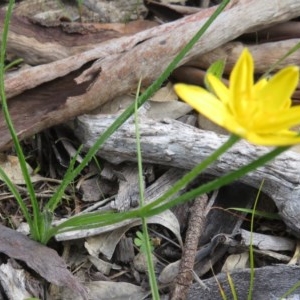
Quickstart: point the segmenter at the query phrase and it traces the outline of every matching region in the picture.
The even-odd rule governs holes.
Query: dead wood
[[[208,16],[212,13],[212,9],[208,9],[196,14],[177,21],[144,31],[133,36],[108,41],[96,48],[58,61],[19,72],[13,76],[7,78],[5,82],[6,89],[10,104],[10,111],[17,131],[21,139],[32,135],[48,127],[65,121],[79,115],[92,110],[117,96],[136,89],[139,79],[143,77],[143,85],[147,86],[157,78],[175,56],[203,24]],[[300,15],[300,3],[296,0],[287,0],[275,4],[267,0],[261,1],[242,1],[221,14],[203,37],[182,62],[186,62],[197,54],[203,54],[208,52],[244,33],[275,24],[296,17]],[[11,139],[2,117],[0,123],[0,149],[8,148],[11,144]],[[247,10],[247,19],[243,14]]]
[[[270,250],[279,252],[282,251],[287,251],[294,252],[296,247],[296,241],[292,239],[285,237],[270,235],[268,235],[260,233],[252,232],[252,233],[246,230],[242,229],[240,229],[240,231],[245,249],[248,249],[250,245],[251,244],[257,248],[259,250]]]
[[[275,266],[271,266],[255,269],[253,295],[252,299],[260,300],[271,299],[279,299],[295,285],[298,283],[300,274],[300,266],[295,266],[277,265]],[[212,299],[219,300],[223,299],[220,293],[219,286],[221,286],[224,291],[227,298],[231,300],[232,294],[226,273],[221,273],[213,277],[203,281],[207,288],[200,287],[197,283],[192,286],[187,299],[192,300],[196,300],[200,299],[204,300],[208,300]],[[230,273],[231,278],[232,278],[237,295],[237,299],[247,299],[249,291],[250,269],[245,269],[241,270],[237,270]],[[289,294],[288,298],[293,299],[297,299],[300,293],[300,289],[298,288]]]
[[[59,22],[51,26],[43,26],[25,17],[13,15],[11,21],[9,32],[7,47],[6,51],[10,56],[17,57],[21,57],[25,63],[32,65],[39,65],[49,63],[61,59],[89,50],[93,49],[99,46],[105,41],[123,36],[130,35],[157,25],[157,22],[143,21],[137,21],[126,24],[104,24]],[[3,22],[6,11],[0,10],[0,20]]]
[[[204,227],[206,219],[205,217],[208,199],[208,196],[205,194],[196,198],[193,204],[188,228],[186,235],[185,243],[182,256],[180,263],[180,268],[175,280],[175,285],[171,295],[170,299],[175,300],[186,299],[188,292],[193,280],[193,270],[198,244],[199,239],[204,230]]]
[[[213,132],[198,129],[174,120],[155,121],[144,118],[140,125],[142,154],[144,162],[166,165],[186,169],[192,168],[224,143],[228,137],[224,135],[219,135]],[[300,192],[299,188],[300,158],[298,154],[291,151],[287,151],[269,163],[252,172],[245,175],[239,180],[257,189],[260,185],[262,180],[265,179],[262,190],[274,200],[286,224],[294,230],[300,236],[300,226],[299,215],[300,211],[299,200]],[[135,126],[133,121],[128,121],[108,140],[98,154],[113,163],[120,163],[124,161],[136,161],[136,147]],[[268,147],[257,147],[242,140],[226,153],[218,159],[216,163],[207,168],[206,173],[216,176],[222,175],[249,163],[270,151]],[[116,116],[100,115],[78,117],[76,133],[86,149],[92,146],[98,136],[102,134],[111,123],[115,120]]]
[[[289,21],[284,23],[278,24],[256,32],[243,35],[241,38],[244,41],[255,43],[264,43],[269,42],[280,41],[288,39],[300,38],[300,22],[298,21]]]
[[[177,68],[172,74],[172,78],[180,82],[204,86],[204,80],[206,72],[205,70],[214,62],[218,60],[223,60],[226,62],[224,72],[228,76],[237,60],[243,48],[247,46],[254,58],[256,75],[262,74],[268,70],[272,66],[295,46],[300,42],[300,38],[294,38],[280,41],[264,43],[257,45],[246,45],[242,42],[238,41],[230,42],[209,52],[195,57],[184,65]],[[274,72],[289,65],[298,65],[300,58],[300,54],[298,50],[275,66]],[[300,100],[300,81],[298,84],[298,88],[294,93],[292,98],[295,102]],[[224,83],[228,84],[227,80],[223,79]],[[300,22],[289,22],[292,23],[300,23]]]
[[[285,40],[253,45],[247,45],[247,46],[254,58],[255,66],[255,73],[262,74],[267,70],[295,46],[300,42],[300,38],[294,38]],[[230,42],[214,50],[196,57],[185,65],[200,68],[206,70],[214,61],[221,59],[226,61],[225,69],[225,73],[230,73],[240,54],[245,45],[244,43],[236,41],[238,42]],[[289,65],[298,65],[300,60],[300,55],[299,51],[296,51],[275,67],[275,71]]]

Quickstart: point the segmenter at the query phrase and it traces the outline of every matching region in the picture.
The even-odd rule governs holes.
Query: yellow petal
[[[221,126],[225,125],[224,124],[224,119],[227,113],[224,105],[221,101],[201,87],[191,85],[181,84],[175,84],[174,87],[175,91],[180,98],[190,105],[196,110],[208,118],[212,121]]]
[[[266,78],[263,78],[261,79],[257,82],[254,84],[254,93],[258,93],[263,87],[267,85],[268,82]]]
[[[225,123],[223,127],[227,129],[228,131],[233,133],[239,136],[243,137],[246,135],[247,129],[242,124],[238,123],[235,117],[230,114],[227,114],[225,119]]]
[[[286,108],[292,104],[290,99],[298,84],[299,78],[299,71],[298,67],[294,66],[290,66],[283,69],[274,75],[262,89],[258,92],[259,98],[264,106],[265,110],[276,110]]]
[[[219,99],[225,104],[227,104],[229,100],[230,95],[228,87],[219,79],[215,76],[211,74],[207,74],[207,79],[213,90]]]
[[[230,87],[229,85],[231,99],[230,100],[230,107],[234,114],[238,115],[242,115],[246,109],[247,102],[252,100],[253,80],[254,65],[252,57],[247,48],[245,48],[242,53],[232,71],[230,77]]]
[[[262,133],[263,132],[278,132],[278,131],[290,129],[290,128],[300,124],[300,106],[295,106],[288,109],[289,110],[278,111],[278,113],[270,115],[266,115],[261,117],[261,120],[257,121],[255,128],[258,132]]]
[[[300,143],[300,136],[296,135],[298,134],[283,133],[264,135],[256,135],[258,134],[252,132],[248,132],[247,136],[245,138],[250,142],[257,145],[270,146],[283,146],[294,145]]]

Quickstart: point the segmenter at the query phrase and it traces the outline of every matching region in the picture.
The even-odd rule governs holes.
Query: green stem
[[[287,299],[289,295],[290,295],[300,287],[300,281],[299,281],[293,285],[286,293],[283,293],[285,294],[281,296],[280,299],[281,300]]]
[[[155,273],[154,265],[152,257],[151,247],[146,218],[142,217],[141,219],[142,221],[142,225],[145,245],[147,262],[149,279],[151,288],[152,298],[152,299],[156,300],[160,299],[158,286],[157,283]]]
[[[261,183],[257,194],[256,197],[253,208],[253,212],[251,216],[250,231],[250,238],[249,251],[250,271],[250,282],[248,295],[247,300],[252,300],[253,291],[254,285],[254,276],[255,272],[254,267],[254,251],[253,242],[254,222],[256,209],[261,192],[264,182],[264,178]]]
[[[160,213],[174,206],[192,199],[202,194],[211,192],[212,191],[232,182],[237,179],[250,172],[265,164],[280,154],[289,149],[289,146],[285,147],[279,147],[262,156],[256,160],[241,168],[203,185],[180,196],[166,203],[161,204],[157,200],[144,206],[144,207],[138,210],[140,216],[149,217]]]
[[[188,173],[175,183],[164,195],[152,202],[147,205],[148,209],[156,206],[160,204],[179,191],[185,186],[193,180],[204,170],[210,165],[215,162],[218,158],[230,148],[237,142],[241,139],[239,137],[235,135],[231,135],[227,141],[224,144],[208,157],[195,167]]]
[[[145,245],[146,255],[150,285],[151,287],[152,299],[156,300],[160,299],[158,287],[155,274],[154,265],[152,257],[152,253],[151,249],[149,233],[148,232],[147,219],[143,217],[141,219]],[[143,207],[145,203],[144,190],[144,182],[143,178],[142,159],[141,150],[140,135],[138,117],[138,103],[137,99],[140,92],[141,82],[140,78],[136,95],[135,106],[135,110],[134,114],[135,120],[136,140],[137,154],[138,165],[139,183],[140,207]]]

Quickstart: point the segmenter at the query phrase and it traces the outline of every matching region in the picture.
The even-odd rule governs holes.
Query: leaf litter
[[[68,267],[64,260],[58,255],[56,251],[50,248],[32,240],[23,234],[4,226],[0,225],[0,252],[3,253],[9,257],[25,262],[27,266],[36,272],[43,278],[52,283],[59,286],[65,286],[81,295],[82,299],[88,299],[86,290],[78,280],[68,269]]]

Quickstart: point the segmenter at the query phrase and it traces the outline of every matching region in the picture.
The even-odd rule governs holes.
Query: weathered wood
[[[246,250],[251,244],[255,247],[260,250],[284,251],[289,251],[293,252],[296,246],[296,241],[286,237],[277,236],[269,235],[253,232],[252,233],[246,230],[242,229],[240,231]]]
[[[174,120],[157,121],[144,118],[139,125],[141,136],[141,142],[143,161],[186,169],[191,169],[219,147],[227,140],[227,136],[201,130]],[[300,204],[299,200],[300,194],[300,155],[292,151],[287,151],[276,158],[271,162],[244,176],[240,180],[244,183],[253,187],[258,188],[264,178],[262,190],[274,200],[286,224],[300,236]],[[233,171],[242,166],[247,164],[270,151],[270,148],[254,146],[245,141],[241,141],[219,158],[216,163],[208,167],[205,173],[217,176]],[[114,163],[120,163],[124,161],[136,161],[136,142],[134,121],[127,122],[107,141],[98,154]],[[114,120],[117,116],[99,115],[86,115],[78,118],[76,134],[87,150]]]
[[[255,72],[261,74],[265,72],[274,64],[300,42],[300,38],[291,38],[293,39],[264,43],[265,44],[246,45],[254,58],[255,68]],[[214,62],[220,59],[226,61],[225,70],[227,74],[231,71],[245,45],[243,42],[230,42],[218,48],[203,55],[199,55],[189,62],[188,61],[187,65],[201,68],[205,70]],[[289,65],[298,65],[300,60],[300,52],[296,51],[276,66],[275,71]],[[300,28],[300,22],[294,22],[299,24]]]
[[[33,295],[38,296],[40,295],[39,292],[44,292],[46,291],[38,290],[39,286],[36,280],[34,289],[30,283],[30,277],[28,273],[23,268],[12,259],[9,259],[7,263],[2,263],[0,266],[0,279],[1,287],[5,292],[7,299],[24,299],[32,297]],[[1,299],[5,299],[1,293]]]
[[[6,79],[5,84],[8,98],[15,97],[9,100],[10,104],[10,111],[16,128],[21,139],[38,132],[52,125],[60,123],[79,115],[92,110],[117,96],[136,88],[140,79],[143,79],[143,85],[147,86],[154,81],[176,55],[204,23],[215,8],[211,8],[185,18],[147,30],[130,37],[125,37],[106,42],[94,49],[58,61],[19,72],[13,76]],[[244,0],[222,13],[181,63],[185,63],[197,54],[204,54],[239,36],[244,33],[285,21],[300,15],[300,2],[296,0],[288,0],[275,3],[266,0],[262,1]],[[0,149],[8,148],[11,144],[11,139],[4,122],[3,117],[0,118]],[[245,10],[248,14],[245,19]],[[26,92],[27,88],[32,90]]]
[[[143,30],[156,26],[157,22],[145,21],[137,21],[126,24],[94,24],[59,22],[54,26],[42,26],[22,17],[13,15],[12,17],[7,46],[7,53],[12,57],[21,57],[25,63],[32,65],[39,65],[48,63],[75,55],[79,53],[97,48],[106,41],[124,36],[131,35]],[[0,20],[4,19],[4,12],[0,10]]]
[[[83,22],[107,22],[112,23],[136,20],[141,12],[146,12],[142,2],[136,2],[136,0],[130,0],[125,2],[122,0],[116,0],[110,3],[105,0],[83,0],[79,2],[75,1],[40,0],[23,0],[21,1],[16,1],[14,9],[15,14],[36,19],[47,18],[48,16],[48,20],[53,20],[55,15],[57,19],[62,19],[68,21],[74,21],[79,20]]]
[[[287,22],[275,25],[262,30],[251,33],[244,34],[241,38],[242,40],[247,42],[248,43],[264,43],[271,42],[280,41],[297,38],[300,38],[300,22],[296,20],[291,20],[293,21],[287,21]]]
[[[253,293],[252,299],[258,300],[273,299],[279,299],[295,285],[299,280],[300,274],[300,270],[299,266],[275,265],[277,266],[271,266],[255,269]],[[194,284],[190,291],[189,295],[187,299],[192,300],[212,300],[210,299],[218,300],[222,300],[219,288],[221,286],[227,298],[232,300],[232,292],[228,280],[227,273],[221,273],[213,277],[203,281],[207,288],[200,287],[198,283]],[[249,291],[250,279],[250,269],[244,269],[242,270],[238,270],[230,273],[237,295],[237,299],[247,299]],[[298,287],[296,290],[292,291],[286,299],[299,299],[300,290]]]

